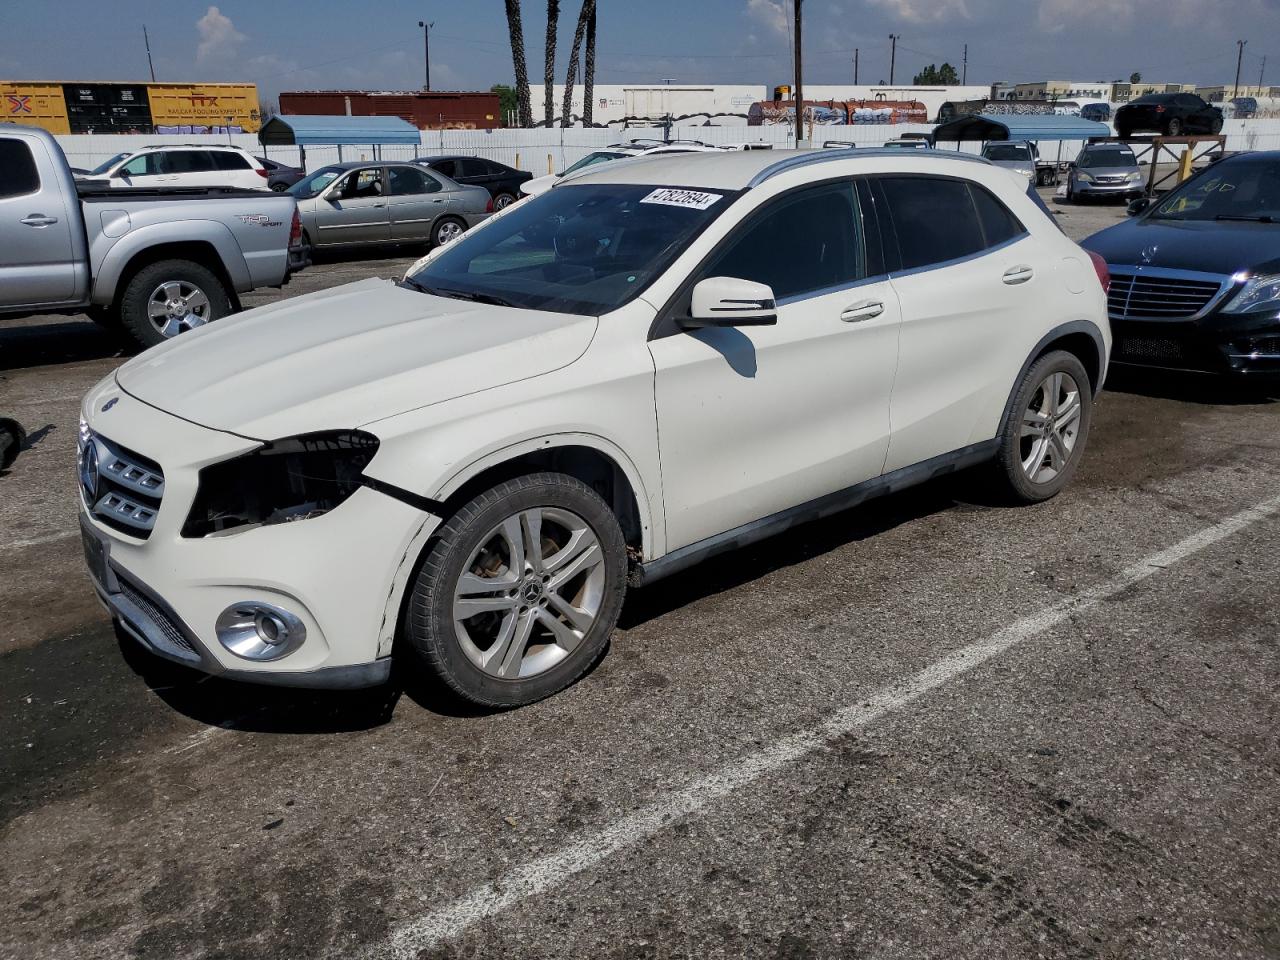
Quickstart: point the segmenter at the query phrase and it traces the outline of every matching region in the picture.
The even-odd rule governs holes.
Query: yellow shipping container
[[[184,84],[148,83],[147,88],[153,125],[160,126],[201,125],[210,127],[227,125],[229,116],[231,125],[241,127],[247,132],[258,132],[261,122],[257,91],[255,84]]]
[[[70,129],[62,86],[57,84],[24,84],[0,81],[0,122],[12,122],[40,127],[54,134],[69,134]],[[254,101],[256,108],[256,91]]]

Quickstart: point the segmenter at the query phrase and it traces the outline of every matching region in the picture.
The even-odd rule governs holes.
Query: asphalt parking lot
[[[249,688],[155,666],[117,638],[81,570],[73,467],[79,397],[124,359],[109,336],[79,317],[0,322],[0,416],[17,416],[33,440],[0,484],[0,842],[0,957],[572,957],[577,958],[1280,957],[1280,707],[1280,605],[1275,600],[1280,567],[1280,406],[1191,378],[1115,378],[1099,399],[1087,454],[1075,482],[1055,501],[1022,510],[993,507],[976,476],[937,482],[740,551],[630,595],[608,656],[582,683],[543,703],[510,713],[476,713],[409,669],[388,689],[352,695]],[[405,268],[419,252],[318,265],[246,306]],[[1077,240],[1123,215],[1117,206],[1058,207],[1063,228]]]

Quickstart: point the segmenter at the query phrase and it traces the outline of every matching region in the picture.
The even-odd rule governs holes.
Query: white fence
[[[379,155],[388,160],[443,153],[483,156],[539,175],[563,169],[591,151],[639,137],[663,137],[663,128],[539,128],[480,130],[422,130],[420,145],[382,147]],[[230,135],[63,135],[58,138],[72,166],[91,169],[116,154],[152,143],[233,143],[255,153],[296,165],[299,161],[299,147],[271,147],[266,153],[252,134]],[[718,145],[764,142],[781,149],[795,145],[787,126],[672,126],[670,138],[695,139]],[[881,125],[857,124],[813,127],[814,145],[829,141],[853,142],[860,147],[876,146],[909,132],[932,132],[932,124]],[[1227,120],[1224,126],[1228,150],[1280,150],[1280,119]],[[311,170],[339,160],[373,159],[375,150],[368,146],[313,146],[306,149],[306,167]],[[1082,144],[1068,141],[1062,143],[1062,160],[1074,159]],[[1057,144],[1041,143],[1041,153],[1047,160],[1058,157]],[[977,152],[979,144],[962,144],[964,151]]]

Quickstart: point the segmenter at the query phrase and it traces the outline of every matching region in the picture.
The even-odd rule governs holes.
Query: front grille
[[[164,474],[158,464],[97,434],[91,434],[81,448],[80,476],[82,489],[91,512],[106,525],[142,540],[150,536],[164,495]]]
[[[162,648],[164,652],[180,658],[192,661],[199,661],[199,655],[182,631],[167,612],[134,586],[125,578],[116,574],[122,594],[148,619],[149,624],[134,624],[135,628],[142,630],[149,641]],[[147,630],[147,625],[154,629]]]
[[[1145,318],[1150,319],[1189,319],[1197,316],[1210,306],[1226,286],[1227,278],[1214,278],[1210,275],[1201,275],[1204,279],[1146,270],[1139,273],[1127,273],[1121,268],[1111,267],[1111,281],[1108,296],[1108,312],[1113,319]]]
[[[1113,356],[1115,360],[1151,364],[1182,364],[1187,362],[1188,356],[1184,343],[1172,338],[1135,336],[1121,336],[1116,338],[1113,348]]]

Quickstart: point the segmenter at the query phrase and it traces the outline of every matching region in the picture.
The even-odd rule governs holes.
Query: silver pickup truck
[[[279,287],[307,263],[295,200],[290,196],[270,192],[215,188],[191,189],[114,189],[77,184],[60,146],[50,134],[37,128],[0,123],[0,316],[87,312],[96,322],[119,327],[141,346],[150,346],[241,309],[238,295],[263,286]]]

